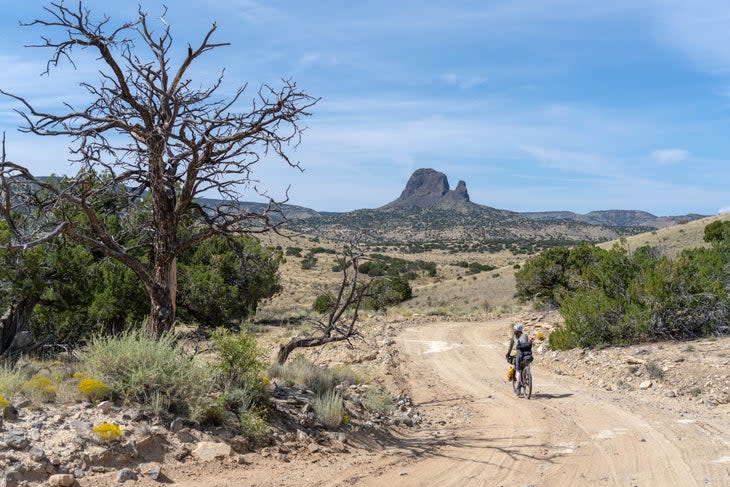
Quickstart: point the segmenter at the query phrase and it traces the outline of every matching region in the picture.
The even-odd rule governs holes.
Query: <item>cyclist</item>
[[[513,334],[510,340],[509,348],[505,356],[508,362],[514,366],[516,374],[516,393],[519,393],[521,382],[521,373],[523,366],[523,361],[532,361],[532,342],[533,340],[523,333],[524,329],[524,325],[521,323],[515,323],[513,327]],[[514,346],[516,353],[513,364],[511,355]]]

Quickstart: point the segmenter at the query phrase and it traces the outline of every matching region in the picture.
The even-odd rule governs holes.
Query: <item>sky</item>
[[[248,82],[250,87],[292,78],[306,92],[321,99],[312,110],[302,142],[292,154],[305,170],[299,173],[277,160],[265,160],[253,171],[259,186],[279,198],[289,186],[290,203],[330,212],[378,207],[398,197],[412,171],[426,166],[446,173],[452,186],[464,179],[473,202],[516,211],[638,209],[661,215],[730,212],[730,3],[726,0],[645,0],[375,1],[347,2],[339,1],[175,0],[164,17],[182,48],[198,41],[213,20],[218,23],[217,40],[232,43],[202,60],[194,73],[201,84],[226,68],[224,91]],[[75,71],[67,64],[42,77],[48,52],[22,46],[37,42],[44,30],[18,27],[18,21],[38,17],[45,2],[0,0],[3,15],[0,21],[0,88],[24,96],[42,108],[57,109],[62,102],[73,104],[84,100],[79,81],[98,78],[93,58],[81,56]],[[74,172],[68,161],[68,140],[20,134],[15,101],[0,97],[0,129],[7,132],[8,159],[27,164],[37,175]],[[84,2],[95,12],[108,14],[115,22],[135,17],[137,2],[92,0]],[[142,0],[141,5],[157,20],[162,12],[161,2]]]

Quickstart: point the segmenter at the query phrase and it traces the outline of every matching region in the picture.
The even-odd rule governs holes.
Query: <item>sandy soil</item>
[[[171,483],[189,487],[283,486],[531,486],[727,486],[730,475],[730,416],[726,405],[710,410],[697,406],[690,412],[661,408],[620,391],[603,390],[579,379],[550,372],[539,363],[546,356],[538,356],[533,366],[535,388],[531,400],[516,398],[504,378],[506,367],[504,359],[510,316],[487,322],[432,322],[419,325],[407,324],[397,332],[398,364],[391,374],[412,397],[428,420],[424,427],[368,441],[353,439],[350,453],[330,455],[308,454],[294,456],[286,463],[256,454],[245,455],[246,464],[186,464],[173,471],[164,470]],[[109,479],[88,479],[100,487]],[[146,480],[134,485],[157,485]]]

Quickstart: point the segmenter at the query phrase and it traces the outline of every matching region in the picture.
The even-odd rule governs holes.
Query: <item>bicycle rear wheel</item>
[[[531,399],[532,389],[532,382],[531,367],[528,365],[523,371],[522,375],[523,377],[523,396],[527,399]]]

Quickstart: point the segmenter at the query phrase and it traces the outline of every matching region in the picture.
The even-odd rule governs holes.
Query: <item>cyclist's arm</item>
[[[508,356],[511,352],[513,348],[514,344],[514,340],[511,336],[509,346],[507,353]]]

